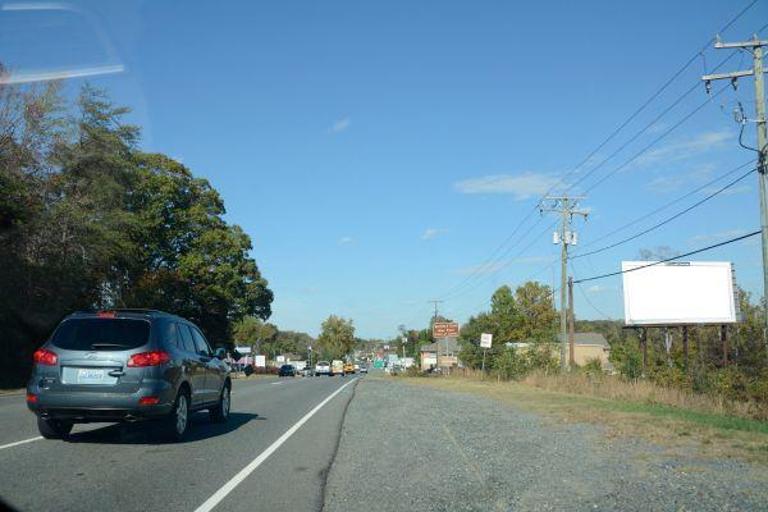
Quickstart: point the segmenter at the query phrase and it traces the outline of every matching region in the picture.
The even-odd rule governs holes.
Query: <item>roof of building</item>
[[[420,349],[421,352],[435,352],[438,343],[440,348],[441,353],[444,352],[458,352],[460,348],[457,338],[446,338],[438,341],[438,342],[425,345],[423,345]]]
[[[574,333],[574,341],[575,345],[596,345],[604,347],[609,349],[609,345],[606,338],[600,333],[594,332],[583,332],[581,333]],[[561,336],[559,333],[556,339],[561,340]]]

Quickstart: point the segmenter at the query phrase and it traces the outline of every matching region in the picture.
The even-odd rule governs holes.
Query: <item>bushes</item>
[[[520,380],[532,372],[536,371],[546,374],[553,374],[559,372],[559,364],[552,351],[550,345],[542,343],[522,349],[507,347],[492,357],[488,365],[492,374],[503,380]]]

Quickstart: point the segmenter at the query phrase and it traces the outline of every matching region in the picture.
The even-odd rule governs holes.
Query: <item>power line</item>
[[[665,259],[645,265],[626,270],[609,273],[582,279],[573,282],[576,283],[581,283],[605,278],[615,276],[668,262],[680,259],[689,256],[704,252],[739,241],[743,240],[762,233],[761,229],[753,232],[712,245],[686,253],[670,258]]]
[[[520,221],[513,230],[480,266],[456,285],[448,289],[442,297],[447,297],[453,294],[505,257],[504,255],[496,256],[515,236],[526,222],[530,219],[542,200],[556,188],[587,163],[604,147],[612,140],[672,84],[705,51],[711,46],[715,38],[711,38],[676,71],[644,102],[594,149],[574,167],[559,179],[543,194],[537,203]],[[651,123],[630,139],[630,143],[634,141],[674,107],[696,87],[692,87],[690,91],[686,92]],[[725,32],[750,9],[756,4],[758,0],[754,0],[743,8],[720,29],[719,33]],[[625,143],[621,148],[598,166],[602,166],[611,158],[626,147],[629,143]],[[729,54],[715,69],[725,64],[733,56]],[[597,170],[593,168],[589,174]],[[525,238],[527,231],[521,238]],[[494,270],[493,274],[499,272]],[[764,29],[767,25],[759,30]]]
[[[460,291],[460,287],[458,287],[452,292],[442,296],[443,299],[454,298],[474,289],[480,284],[499,273],[500,271],[505,269],[514,262],[514,260],[523,254],[538,240],[540,235],[533,239],[531,243],[526,246],[508,261],[502,263],[503,259],[509,256],[513,249],[519,245],[519,243],[512,245],[497,258],[495,263],[501,263],[498,267],[487,266],[484,270],[488,270],[488,273],[478,281],[472,284],[468,280],[464,289]],[[519,240],[521,243],[528,235],[528,234],[542,222],[543,218],[539,218],[539,220],[535,223],[523,234]],[[548,232],[558,222],[556,221],[548,225],[543,233]]]
[[[724,92],[730,86],[726,85],[721,88],[714,94],[687,114],[677,122],[628,159],[595,182],[584,191],[585,194],[591,191],[636,160],[650,149],[657,144],[707,106],[715,98]]]
[[[705,203],[723,192],[741,181],[757,170],[755,167],[730,182],[719,189],[686,208],[656,224],[631,236],[625,238],[619,241],[585,253],[580,253],[570,257],[570,259],[575,259],[599,253],[617,247],[640,237],[663,226],[689,212]]]
[[[575,270],[572,260],[570,263],[571,271],[573,275],[574,282],[577,286],[584,299],[591,308],[596,312],[604,319],[611,320],[610,316],[606,315],[603,311],[596,307],[588,296],[586,292],[583,288],[580,282],[576,281],[575,274]]]
[[[707,182],[679,197],[662,205],[654,210],[635,219],[585,244],[584,247],[588,247],[594,244],[643,221],[679,202],[706,189],[721,180],[731,175],[749,165],[753,164],[752,159]]]

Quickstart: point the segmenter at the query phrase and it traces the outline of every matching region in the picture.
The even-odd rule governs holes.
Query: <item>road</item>
[[[153,424],[117,425],[76,425],[69,441],[40,440],[34,416],[27,411],[23,396],[0,396],[0,497],[7,505],[22,511],[109,510],[228,511],[251,510],[321,510],[326,476],[336,450],[345,411],[357,385],[357,379],[336,377],[282,379],[268,378],[234,382],[230,421],[223,425],[210,423],[206,412],[195,414],[187,440],[179,444],[161,441]]]

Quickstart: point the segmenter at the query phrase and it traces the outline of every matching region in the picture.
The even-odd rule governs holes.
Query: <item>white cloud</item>
[[[442,234],[447,232],[447,229],[435,228],[427,228],[423,233],[420,238],[423,240],[431,240],[437,237]]]
[[[458,273],[463,274],[476,274],[480,275],[493,273],[515,264],[526,265],[530,265],[542,263],[550,263],[556,260],[556,256],[543,256],[531,256],[493,262],[487,262],[483,264],[476,265],[462,268],[458,270]]]
[[[498,175],[491,175],[460,181],[454,184],[455,189],[464,194],[512,194],[516,200],[523,200],[544,194],[557,183],[558,179],[553,176],[540,173],[527,172],[517,175],[502,174]]]
[[[338,240],[339,245],[345,245],[349,244],[353,242],[353,238],[349,236],[345,236],[341,238]]]
[[[716,169],[715,164],[706,164],[697,167],[687,172],[661,175],[648,182],[647,187],[651,191],[662,194],[674,192],[682,188],[687,188],[701,184],[711,179],[713,173]]]
[[[661,163],[666,164],[688,159],[708,152],[714,149],[719,149],[725,146],[727,142],[733,138],[733,134],[729,131],[713,131],[709,132],[704,132],[692,137],[673,142],[649,151],[645,153],[636,159],[632,167],[645,167]]]
[[[597,284],[591,286],[586,289],[586,292],[591,294],[607,292],[608,291],[615,291],[616,287],[612,286],[608,286]]]
[[[754,189],[749,185],[741,185],[729,188],[719,193],[722,195],[736,195],[746,193]],[[709,195],[719,191],[723,187],[712,186],[714,187],[708,187],[702,190],[703,194]]]
[[[346,131],[349,127],[351,123],[351,117],[345,117],[336,121],[335,121],[330,129],[331,133],[340,133]]]
[[[710,243],[722,241],[743,235],[747,233],[747,231],[743,229],[733,229],[714,233],[708,233],[696,235],[688,239],[688,243],[693,244]]]

